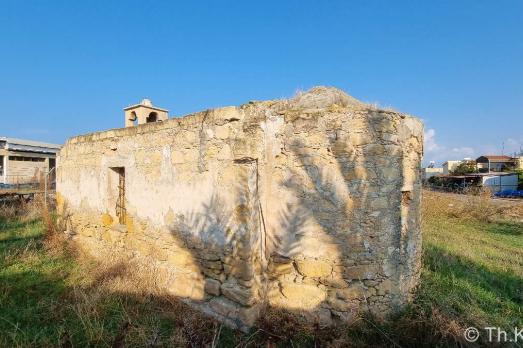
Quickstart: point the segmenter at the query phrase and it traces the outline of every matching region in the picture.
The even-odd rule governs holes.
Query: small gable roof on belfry
[[[151,100],[144,98],[139,104],[135,104],[124,108],[124,111],[127,111],[138,108],[145,108],[159,111],[168,112],[168,110],[166,109],[161,108],[157,107],[152,104]]]
[[[154,106],[150,99],[144,98],[139,104],[135,104],[124,108],[125,122],[125,127],[131,127],[136,125],[140,125],[148,123],[159,122],[164,121],[168,119],[168,110]]]

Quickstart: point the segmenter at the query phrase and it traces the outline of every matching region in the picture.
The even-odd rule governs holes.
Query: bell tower
[[[147,99],[143,99],[139,104],[132,105],[124,109],[125,119],[125,127],[132,127],[138,125],[149,123],[164,121],[168,119],[168,110],[157,107],[152,104],[151,100]]]

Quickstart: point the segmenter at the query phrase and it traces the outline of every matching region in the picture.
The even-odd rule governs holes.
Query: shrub
[[[477,173],[478,172],[475,161],[464,161],[458,165],[452,172],[452,174],[457,175],[461,175],[473,173]]]
[[[472,219],[484,222],[489,222],[498,218],[502,218],[506,210],[505,206],[492,200],[490,191],[486,190],[478,190],[472,195],[460,195],[458,200],[453,194],[424,191],[423,212],[424,217],[439,217],[444,216],[456,218],[461,218]]]

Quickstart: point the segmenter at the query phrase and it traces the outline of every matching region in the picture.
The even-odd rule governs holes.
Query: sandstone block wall
[[[162,122],[80,136],[70,139],[61,151],[58,162],[57,185],[59,211],[78,246],[101,258],[109,253],[124,254],[155,266],[162,275],[162,287],[232,326],[245,328],[253,324],[262,308],[270,306],[306,315],[322,324],[329,324],[336,320],[349,321],[362,311],[371,311],[381,316],[404,306],[418,280],[421,254],[420,203],[421,190],[419,170],[422,151],[422,124],[418,119],[393,111],[380,110],[361,103],[336,88],[317,87],[292,99],[258,102],[206,111]],[[123,224],[116,211],[119,167],[125,170],[125,218]]]

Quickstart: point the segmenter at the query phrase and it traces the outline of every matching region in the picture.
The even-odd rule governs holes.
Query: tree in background
[[[477,173],[478,172],[475,161],[464,161],[458,165],[452,172],[452,174],[457,175],[461,175],[473,173]]]
[[[518,190],[523,190],[523,169],[518,169],[513,172],[519,173],[518,174]]]

